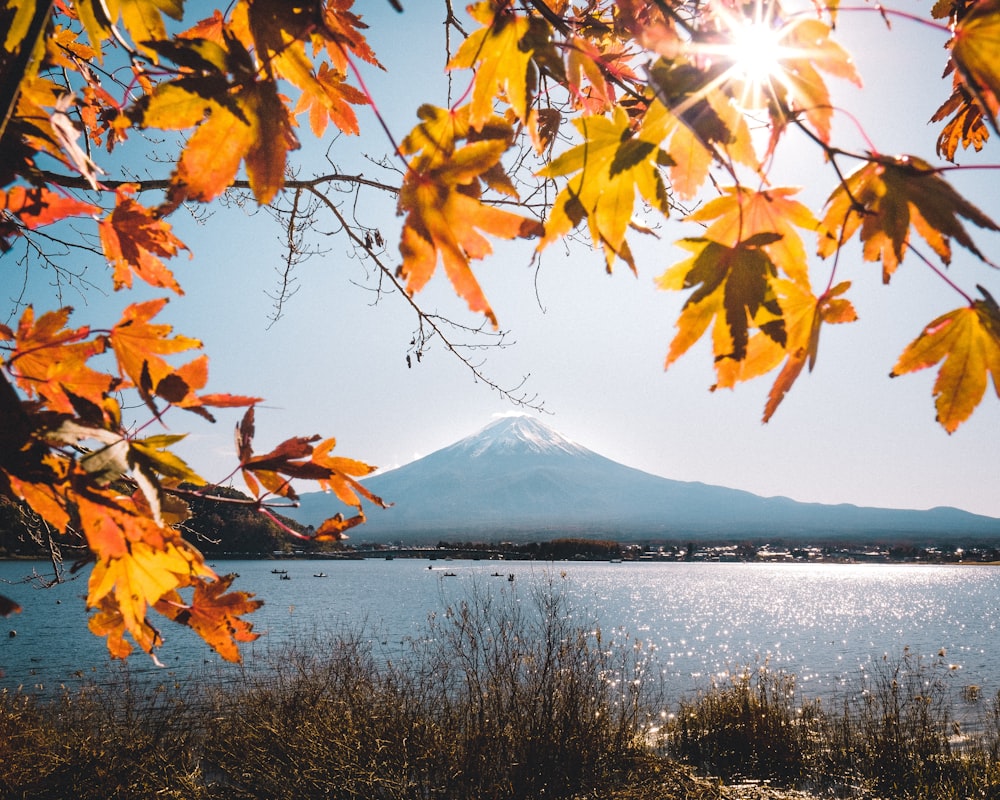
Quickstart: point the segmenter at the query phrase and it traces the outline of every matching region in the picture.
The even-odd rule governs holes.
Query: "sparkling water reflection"
[[[426,631],[426,618],[474,591],[513,591],[526,602],[534,589],[552,582],[567,594],[576,612],[613,637],[636,636],[652,649],[671,695],[692,692],[734,669],[761,664],[796,675],[804,695],[825,696],[856,680],[861,668],[884,654],[897,658],[904,650],[932,660],[943,650],[956,686],[978,685],[983,697],[992,697],[1000,686],[1000,651],[995,632],[1000,613],[1000,568],[988,566],[630,563],[434,562],[400,559],[339,562],[284,562],[292,580],[278,581],[274,562],[220,562],[219,572],[240,572],[239,587],[255,590],[267,603],[254,617],[263,638],[243,649],[250,667],[294,638],[362,625],[389,657]],[[83,613],[84,579],[42,591],[23,584],[3,585],[0,591],[25,606],[24,613],[4,619],[0,631],[0,687],[48,687],[85,678],[101,680],[108,670],[103,642],[86,632]],[[141,653],[129,660],[134,671],[162,680],[225,676],[230,669],[187,631],[165,624],[164,669],[155,668]],[[13,581],[40,565],[0,562],[0,580]],[[329,577],[312,577],[322,569]]]

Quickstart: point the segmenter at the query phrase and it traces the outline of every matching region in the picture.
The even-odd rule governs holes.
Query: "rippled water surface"
[[[957,685],[980,685],[986,697],[1000,689],[1000,640],[996,637],[1000,610],[1000,568],[988,566],[845,565],[690,563],[642,563],[434,562],[400,559],[339,562],[219,562],[219,572],[240,572],[237,587],[255,591],[267,604],[252,617],[264,637],[243,650],[250,665],[294,636],[362,625],[387,653],[425,632],[427,617],[475,591],[512,591],[528,603],[533,589],[551,582],[567,594],[576,613],[599,624],[606,637],[636,636],[653,649],[670,691],[681,694],[706,686],[713,676],[762,661],[798,676],[801,689],[808,695],[825,695],[853,679],[870,660],[909,651],[932,660],[942,651]],[[102,641],[87,633],[83,604],[85,578],[43,591],[15,581],[42,565],[0,561],[1,592],[25,606],[23,613],[0,620],[0,687],[49,687],[85,676],[100,680],[108,668]],[[227,668],[190,632],[164,622],[163,669],[156,669],[141,653],[130,660],[137,672],[184,677]],[[274,568],[287,569],[291,580],[279,580]]]

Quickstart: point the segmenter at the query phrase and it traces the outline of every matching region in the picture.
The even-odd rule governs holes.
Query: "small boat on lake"
[[[314,573],[313,577],[320,578],[325,578],[329,576],[324,572],[320,572],[318,573]]]

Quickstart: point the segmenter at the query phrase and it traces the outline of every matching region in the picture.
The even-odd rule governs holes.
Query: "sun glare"
[[[730,30],[729,55],[732,61],[731,71],[748,82],[760,85],[768,83],[781,71],[780,59],[781,55],[780,32],[761,21],[739,22]]]
[[[727,65],[722,81],[734,88],[733,96],[743,108],[759,108],[781,90],[785,75],[785,68],[781,61],[789,55],[788,48],[782,40],[788,31],[781,25],[780,12],[777,0],[757,0],[745,8],[745,13],[736,13],[720,4],[718,39],[708,45],[700,45],[697,51]]]

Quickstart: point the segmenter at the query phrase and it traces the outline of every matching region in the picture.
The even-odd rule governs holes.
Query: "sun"
[[[769,82],[781,72],[782,49],[781,45],[782,31],[772,27],[765,22],[756,20],[736,20],[734,25],[729,31],[728,56],[732,62],[730,70],[734,77],[738,76],[748,82],[762,84]]]
[[[785,41],[789,29],[783,22],[777,0],[755,0],[746,4],[741,12],[733,11],[720,2],[717,14],[717,34],[710,43],[700,43],[696,49],[700,56],[707,56],[726,68],[719,82],[726,85],[737,103],[746,110],[759,108],[781,93],[787,79],[787,68],[783,62],[793,54]]]

